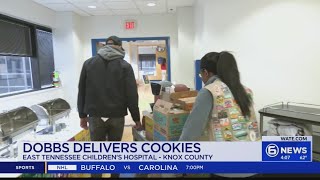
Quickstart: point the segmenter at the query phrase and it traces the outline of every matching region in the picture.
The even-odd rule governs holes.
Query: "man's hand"
[[[80,127],[86,130],[88,130],[88,118],[87,117],[85,118],[80,118]]]
[[[137,124],[134,126],[135,129],[139,131],[143,130],[142,125],[140,121],[136,121],[138,122],[134,122]]]

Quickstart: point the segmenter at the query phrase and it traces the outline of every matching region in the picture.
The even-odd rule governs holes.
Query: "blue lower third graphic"
[[[262,142],[262,161],[293,162],[308,162],[312,161],[312,155],[311,142],[290,142],[269,141],[265,142]]]
[[[0,162],[0,173],[44,173],[45,171],[45,163],[43,162]]]
[[[219,173],[284,173],[294,173],[301,173],[320,174],[320,163],[314,162],[243,162],[104,162],[106,163],[98,162],[48,162],[48,173],[144,173],[148,174],[153,173]]]

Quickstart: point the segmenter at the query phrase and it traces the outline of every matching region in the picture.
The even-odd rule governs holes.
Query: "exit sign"
[[[136,22],[131,20],[129,21],[125,21],[125,29],[128,30],[132,30],[136,28]]]

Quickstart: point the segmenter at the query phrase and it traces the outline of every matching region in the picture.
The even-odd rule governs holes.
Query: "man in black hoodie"
[[[124,117],[127,115],[127,108],[129,109],[133,120],[136,123],[135,128],[140,130],[141,128],[139,107],[138,106],[138,95],[136,82],[133,70],[130,64],[123,60],[125,53],[123,49],[121,40],[115,36],[111,36],[106,41],[106,46],[102,47],[98,52],[97,55],[85,61],[83,65],[79,81],[78,104],[78,109],[80,120],[80,126],[85,129],[88,129],[88,122],[89,124],[90,137],[92,141],[121,141],[123,133],[125,121]]]

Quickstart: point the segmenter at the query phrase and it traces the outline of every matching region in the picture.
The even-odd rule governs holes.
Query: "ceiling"
[[[82,16],[88,16],[111,15],[131,15],[154,14],[160,14],[175,13],[177,8],[178,7],[182,7],[193,6],[195,0],[32,0],[35,2],[55,11],[60,11],[62,12],[71,11],[78,14]],[[155,3],[156,5],[152,7],[148,6],[147,3]],[[90,8],[87,6],[94,6],[97,8]]]

